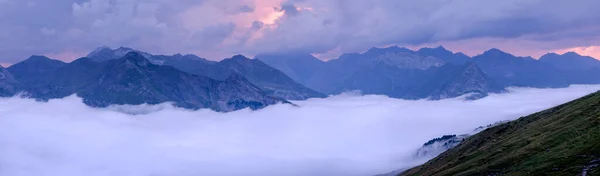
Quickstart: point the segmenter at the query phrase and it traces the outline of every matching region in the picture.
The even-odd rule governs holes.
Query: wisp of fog
[[[414,160],[415,151],[430,139],[448,134],[461,134],[470,133],[477,127],[504,120],[512,120],[580,97],[598,90],[600,87],[580,85],[556,89],[511,88],[509,93],[492,95],[476,101],[465,101],[459,98],[436,101],[419,100],[413,101],[388,98],[384,96],[344,94],[323,99],[313,99],[295,102],[299,107],[288,105],[274,105],[258,111],[244,110],[227,113],[220,113],[207,110],[190,111],[166,105],[116,106],[100,109],[88,107],[76,96],[43,102],[19,98],[0,99],[0,175],[20,176],[25,175],[49,175],[64,176],[87,175],[93,176],[120,175],[142,176],[193,175],[360,175],[370,176],[416,165],[426,161]]]

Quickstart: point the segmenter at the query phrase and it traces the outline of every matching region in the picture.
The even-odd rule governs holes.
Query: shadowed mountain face
[[[503,124],[485,130],[467,139],[459,145],[445,152],[421,166],[409,170],[399,175],[428,175],[432,176],[443,175],[587,175],[600,175],[600,168],[597,167],[600,161],[600,91],[574,101]]]
[[[549,64],[561,69],[568,70],[583,70],[596,69],[600,69],[600,61],[588,56],[582,56],[576,53],[572,52],[567,52],[566,54],[560,55],[553,53],[549,53],[543,56],[539,60],[541,62]]]
[[[0,97],[7,97],[15,95],[19,89],[19,86],[17,82],[9,71],[1,66],[0,67]]]
[[[435,88],[429,95],[431,99],[442,99],[455,97],[467,94],[471,94],[466,99],[477,99],[482,98],[488,95],[488,93],[499,93],[505,91],[503,87],[487,76],[476,64],[471,62],[461,66],[448,65],[441,68],[440,69],[433,78],[435,78],[427,85],[435,85],[428,88]]]
[[[44,79],[49,81],[35,80],[37,82],[44,82],[42,84],[26,87],[25,91],[29,93],[31,97],[45,100],[55,98],[60,98],[74,94],[83,98],[86,104],[97,107],[104,107],[115,104],[155,104],[167,102],[173,102],[177,106],[194,109],[203,108],[208,108],[219,111],[231,111],[246,108],[258,109],[275,103],[289,103],[284,99],[268,95],[242,77],[233,75],[223,81],[216,80],[203,76],[190,74],[168,66],[156,65],[152,63],[142,55],[136,52],[130,52],[122,58],[110,60],[103,62],[96,62],[89,58],[82,58],[50,72],[45,73],[43,77],[38,75],[28,75],[34,79]]]
[[[67,64],[61,61],[51,59],[44,56],[32,56],[27,59],[23,61],[13,65],[7,68],[7,69],[19,82],[25,86],[29,86],[49,81],[42,78],[48,75],[47,73],[54,71],[63,66]],[[39,75],[39,77],[34,77],[30,75]]]
[[[600,83],[600,77],[596,76],[600,74],[600,69],[592,66],[600,63],[600,61],[590,58],[568,60],[574,56],[574,53],[562,55],[557,55],[558,58],[554,58],[552,54],[542,57],[541,60],[535,60],[529,57],[517,57],[497,49],[493,49],[472,58],[488,76],[504,86],[521,86],[543,88],[548,88],[565,87],[572,84],[596,84]],[[590,65],[591,67],[583,67],[580,65]],[[579,68],[577,69],[569,69],[571,68]],[[560,60],[560,62],[555,61]]]
[[[316,71],[322,70],[324,66],[324,62],[315,57],[310,54],[301,54],[303,53],[295,54],[285,54],[281,53],[279,54],[266,54],[256,55],[255,59],[259,60],[281,71],[287,75],[291,78],[301,83],[306,83],[307,79],[312,77],[316,75]]]
[[[497,49],[492,49],[480,55],[474,57],[473,59],[482,70],[493,79],[506,86],[516,86],[539,87],[543,88],[548,87],[565,87],[570,85],[568,75],[563,73],[557,68],[551,65],[529,58],[517,57]]]
[[[178,54],[170,56],[162,55],[151,55],[147,53],[139,52],[145,57],[149,59],[152,63],[160,65],[168,65],[189,73],[206,76],[218,80],[224,80],[235,74],[240,75],[269,94],[291,100],[304,100],[310,98],[325,97],[327,96],[308,88],[296,82],[280,71],[258,60],[249,59],[243,56],[238,55],[220,62],[216,62],[207,60],[194,55],[184,55]],[[111,60],[115,54],[118,56],[121,50],[135,51],[135,50],[121,47],[112,51],[110,48],[101,48],[89,54],[95,60]]]

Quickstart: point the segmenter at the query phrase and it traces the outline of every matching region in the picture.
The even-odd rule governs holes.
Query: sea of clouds
[[[29,99],[15,98],[0,99],[0,174],[13,176],[30,175],[42,176],[46,175],[67,176],[83,175],[94,176],[119,175],[126,176],[209,175],[213,176],[232,175],[374,175],[417,165],[426,161],[414,157],[416,150],[429,140],[447,134],[461,134],[470,133],[477,127],[504,120],[513,120],[522,116],[555,106],[599,90],[600,86],[589,86],[580,85],[557,89],[510,88],[510,93],[497,94],[475,101],[465,101],[459,98],[436,101],[417,100],[413,101],[388,98],[384,96],[345,94],[322,99],[293,102],[300,106],[276,105],[257,111],[243,110],[227,113],[219,113],[207,110],[192,111],[172,107],[167,104],[151,106],[116,106],[102,109],[90,108],[75,96],[47,102],[38,102]]]

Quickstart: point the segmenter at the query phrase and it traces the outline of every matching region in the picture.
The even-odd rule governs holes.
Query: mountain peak
[[[484,54],[489,54],[487,55],[492,54],[509,54],[497,48],[492,48],[488,50],[483,53]]]
[[[141,52],[131,48],[125,47],[120,47],[116,49],[112,49],[108,47],[101,47],[89,53],[86,57],[88,57],[97,62],[101,62],[111,60],[118,59],[123,57],[130,52],[138,52],[145,57],[150,58],[151,55],[147,53]]]
[[[423,54],[431,54],[435,53],[444,54],[455,54],[453,53],[442,46],[441,45],[435,48],[427,48],[427,47],[419,49],[418,52],[422,53]]]
[[[571,51],[564,53],[563,56],[579,57],[583,56],[575,52]]]
[[[544,55],[540,57],[540,61],[541,60],[544,58],[550,57],[554,57],[561,56],[559,54],[555,53],[546,53],[548,54],[544,54]]]
[[[363,54],[372,54],[377,55],[386,53],[391,52],[396,52],[401,53],[399,52],[409,53],[413,53],[415,52],[407,48],[403,47],[399,47],[395,45],[394,46],[390,46],[385,48],[381,48],[373,47],[371,48],[366,52]]]
[[[128,47],[120,46],[120,47],[115,50],[135,50],[133,49]]]
[[[30,61],[40,61],[45,60],[43,61],[52,60],[54,59],[51,59],[45,56],[41,55],[33,55],[31,56],[27,59],[25,60]]]
[[[39,66],[45,67],[42,65],[45,65],[49,67],[57,67],[67,64],[59,60],[55,60],[42,55],[35,55],[31,56],[27,59],[23,61],[13,65],[10,67],[17,67],[21,65],[32,65],[30,64],[37,65],[41,65]]]
[[[477,99],[482,98],[488,95],[488,93],[495,93],[504,91],[504,88],[496,83],[486,75],[482,69],[474,62],[468,62],[463,67],[459,67],[455,70],[453,75],[450,79],[446,80],[445,85],[439,89],[433,92],[430,96],[431,99],[441,99],[460,96],[461,95],[472,94],[466,97],[466,99]],[[451,66],[446,68],[452,68]]]
[[[477,56],[483,56],[487,58],[514,58],[515,56],[509,53],[508,53],[496,48],[493,48],[486,51],[482,54],[481,54]]]
[[[239,54],[235,55],[233,57],[229,58],[229,60],[240,61],[245,61],[252,60],[248,58],[243,55]]]
[[[586,70],[594,68],[600,68],[600,61],[599,61],[592,57],[579,55],[578,53],[572,52],[567,52],[561,55],[554,53],[549,53],[540,57],[539,61],[547,63],[564,70]]]

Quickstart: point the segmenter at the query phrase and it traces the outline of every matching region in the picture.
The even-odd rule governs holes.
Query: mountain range
[[[11,66],[7,70],[15,75],[14,77],[18,80],[29,97],[44,100],[64,97],[75,94],[83,98],[85,104],[96,107],[104,107],[115,104],[157,104],[167,102],[173,102],[177,106],[191,109],[208,108],[218,111],[231,111],[245,108],[258,109],[270,105],[280,103],[290,103],[285,99],[269,95],[239,75],[233,74],[223,80],[216,80],[205,76],[191,74],[174,68],[170,66],[158,65],[153,64],[141,54],[137,52],[130,52],[118,59],[112,59],[98,62],[86,57],[74,61],[70,63],[66,63],[39,56],[33,56],[22,62]]]
[[[12,96],[20,92],[27,96],[41,100],[60,98],[74,94],[81,96],[88,105],[102,107],[114,104],[154,104],[166,102],[172,102],[181,107],[194,109],[209,108],[219,111],[231,111],[246,108],[256,109],[278,103],[290,103],[286,100],[305,100],[311,98],[322,98],[328,95],[357,90],[365,94],[380,94],[395,98],[410,99],[444,99],[466,95],[465,99],[476,99],[484,97],[491,93],[501,93],[506,91],[505,87],[516,86],[537,87],[541,88],[554,87],[563,87],[573,84],[600,84],[600,61],[593,58],[572,53],[566,53],[561,55],[550,53],[537,60],[530,57],[518,57],[497,49],[491,49],[477,56],[470,57],[462,53],[454,53],[442,47],[420,49],[415,51],[405,48],[393,46],[385,48],[372,48],[363,53],[348,53],[328,61],[319,60],[310,54],[292,53],[258,54],[253,60],[239,54],[221,61],[211,61],[191,54],[157,55],[124,47],[113,49],[104,46],[91,52],[86,56],[70,63],[66,63],[43,56],[34,56],[0,71],[0,97]]]
[[[477,56],[470,57],[462,53],[454,53],[442,47],[430,48],[424,48],[414,51],[409,49],[393,46],[385,48],[372,48],[363,53],[349,53],[328,61],[322,61],[309,54],[287,53],[257,55],[256,58],[282,71],[300,83],[321,92],[328,94],[337,94],[349,90],[359,90],[367,94],[383,94],[394,98],[413,99],[440,99],[454,97],[469,93],[475,93],[471,98],[481,98],[490,93],[504,92],[506,87],[514,86],[544,88],[566,87],[572,84],[600,84],[600,61],[590,57],[582,56],[572,52],[561,55],[550,53],[537,60],[530,57],[519,57],[502,51],[498,49],[491,49]]]
[[[225,59],[219,62],[211,61],[199,57],[194,55],[184,55],[178,54],[170,56],[164,55],[154,55],[147,53],[138,51],[130,48],[121,47],[116,49],[104,48],[100,48],[93,52],[87,55],[87,57],[99,62],[113,59],[123,57],[123,53],[134,52],[139,53],[153,63],[159,65],[166,65],[171,66],[186,72],[198,75],[203,75],[218,80],[224,80],[230,76],[235,74],[240,75],[269,94],[291,100],[304,100],[310,98],[323,98],[327,96],[304,86],[294,81],[282,72],[267,65],[260,61],[247,58],[241,55],[236,55],[231,58]]]

